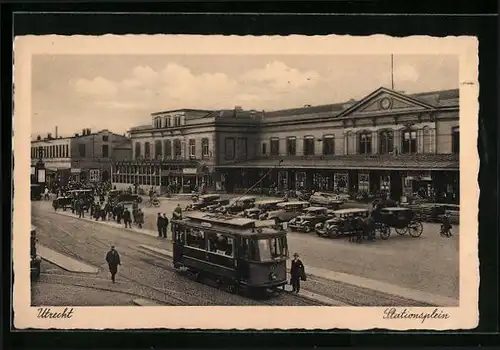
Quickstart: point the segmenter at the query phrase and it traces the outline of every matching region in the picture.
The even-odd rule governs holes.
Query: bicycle
[[[160,201],[156,198],[152,198],[154,199],[149,199],[145,202],[145,206],[148,208],[151,208],[152,206],[157,207],[161,206],[160,205]]]

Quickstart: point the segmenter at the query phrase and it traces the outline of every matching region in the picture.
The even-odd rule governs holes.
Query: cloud
[[[74,86],[76,91],[80,93],[92,95],[115,95],[118,90],[117,85],[113,82],[108,80],[101,77],[97,77],[91,80],[83,79],[77,80]]]
[[[241,80],[249,82],[257,82],[262,83],[275,90],[292,89],[302,88],[306,86],[316,84],[320,78],[319,74],[316,72],[311,70],[307,71],[300,71],[296,69],[288,67],[287,65],[279,61],[274,61],[269,63],[263,68],[250,70],[242,75]]]
[[[418,81],[419,77],[419,74],[417,70],[413,65],[405,64],[397,67],[396,68],[394,72],[395,79],[402,81],[410,82],[414,82]]]

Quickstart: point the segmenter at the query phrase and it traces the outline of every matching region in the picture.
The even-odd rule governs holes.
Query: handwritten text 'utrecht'
[[[64,310],[60,311],[54,311],[53,312],[51,308],[38,308],[38,313],[37,317],[39,318],[46,319],[69,319],[73,317],[73,313],[74,309],[72,308],[64,308]]]

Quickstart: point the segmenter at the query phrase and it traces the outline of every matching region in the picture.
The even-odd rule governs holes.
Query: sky
[[[32,61],[32,135],[53,133],[57,125],[59,136],[69,136],[88,127],[94,131],[106,129],[122,134],[133,126],[150,124],[152,112],[183,108],[198,109],[225,109],[240,106],[245,109],[272,110],[341,102],[361,98],[382,86],[391,88],[391,55],[165,55],[34,55]],[[395,90],[414,93],[458,88],[458,55],[395,55],[393,68]]]

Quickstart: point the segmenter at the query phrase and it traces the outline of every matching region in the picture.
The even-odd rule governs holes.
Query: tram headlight
[[[277,274],[273,272],[269,275],[270,280],[276,280],[277,278]]]

